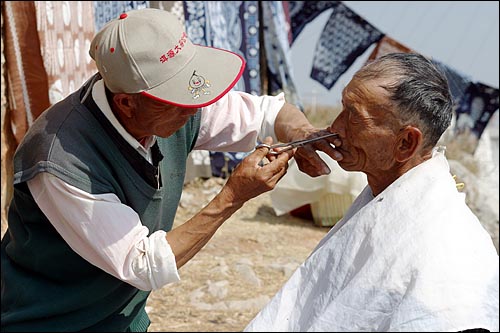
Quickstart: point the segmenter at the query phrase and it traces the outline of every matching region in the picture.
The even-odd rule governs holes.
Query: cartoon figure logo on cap
[[[206,90],[206,89],[210,87],[210,81],[206,80],[203,76],[197,75],[195,70],[190,79],[188,89],[193,96],[193,99],[196,99],[200,97],[200,94],[206,95],[210,95],[210,91]]]

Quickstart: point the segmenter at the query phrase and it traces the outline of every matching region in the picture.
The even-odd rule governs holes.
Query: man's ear
[[[113,102],[116,108],[124,117],[131,118],[133,117],[133,112],[135,108],[135,104],[136,102],[132,95],[123,93],[115,93],[113,96]]]
[[[397,142],[395,154],[395,159],[399,162],[404,162],[412,158],[417,152],[421,146],[423,141],[423,136],[421,131],[417,128],[413,126],[407,126],[401,130],[397,137]]]

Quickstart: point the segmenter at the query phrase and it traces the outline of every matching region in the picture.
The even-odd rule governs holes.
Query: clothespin
[[[454,175],[452,176],[456,183],[456,186],[457,190],[461,190],[465,187],[465,183],[462,182],[458,183],[456,182],[457,178],[457,177],[458,176]]]

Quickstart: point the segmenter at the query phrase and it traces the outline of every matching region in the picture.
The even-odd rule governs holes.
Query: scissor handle
[[[300,147],[306,144],[323,139],[334,136],[338,136],[338,134],[336,133],[331,133],[329,134],[309,139],[299,140],[287,143],[283,143],[275,144],[271,145],[263,143],[257,145],[256,148],[258,148],[265,147],[269,149],[269,154],[273,155],[277,155],[285,151],[298,147]],[[278,151],[272,150],[276,148],[283,148]]]
[[[256,149],[264,147],[269,149],[269,150],[268,154],[273,155],[278,155],[283,152],[294,148],[295,147],[289,144],[281,144],[271,145],[263,143],[261,143],[255,146]],[[283,148],[278,151],[272,150],[276,148]]]

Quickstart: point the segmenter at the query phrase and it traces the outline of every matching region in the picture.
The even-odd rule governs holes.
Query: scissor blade
[[[336,133],[332,133],[325,135],[309,139],[294,141],[287,144],[294,147],[299,147],[305,144],[313,142],[324,139],[330,137],[334,136],[338,136],[338,134]]]
[[[283,143],[272,145],[266,145],[270,150],[269,154],[276,155],[294,148],[300,147],[306,144],[313,142],[330,137],[334,136],[338,136],[338,134],[336,133],[331,133],[329,134],[309,139],[294,141],[287,143]],[[275,151],[276,148],[282,148],[282,149]],[[263,145],[265,144],[263,144],[256,146],[258,147]]]

